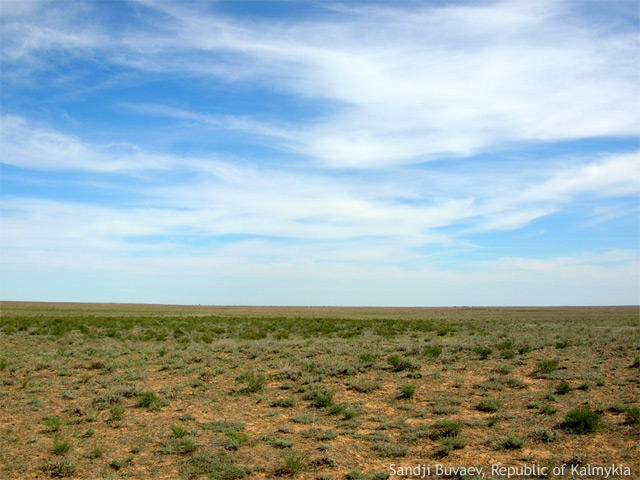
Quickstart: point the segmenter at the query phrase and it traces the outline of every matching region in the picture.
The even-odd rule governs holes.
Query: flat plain
[[[554,466],[564,465],[629,466],[633,478],[640,478],[640,326],[639,307],[475,308],[218,307],[154,305],[2,302],[0,324],[0,478],[152,479],[262,479],[273,478],[377,480],[396,478],[389,466],[443,465],[484,467],[488,479],[490,464]],[[458,472],[448,478],[469,478]]]

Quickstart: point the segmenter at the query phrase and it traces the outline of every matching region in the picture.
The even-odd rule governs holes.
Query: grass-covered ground
[[[640,478],[640,324],[638,307],[598,308],[445,308],[425,309],[214,307],[88,304],[1,303],[0,330],[0,478],[164,478],[260,479],[290,476],[313,479],[385,479],[391,473],[390,464],[411,466],[421,464],[489,467],[493,462],[507,465],[622,464],[632,468],[634,478]]]

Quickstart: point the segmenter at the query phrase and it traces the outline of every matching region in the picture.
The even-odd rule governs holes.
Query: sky
[[[181,304],[338,305],[438,306],[447,305],[604,305],[640,303],[640,153],[639,10],[637,1],[346,1],[89,1],[1,0],[0,195],[0,299],[11,300],[140,302]]]

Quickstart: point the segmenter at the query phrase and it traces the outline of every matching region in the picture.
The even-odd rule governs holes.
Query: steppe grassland
[[[640,439],[640,325],[638,307],[584,308],[457,308],[447,309],[208,307],[90,304],[3,303],[0,324],[0,478],[209,478],[216,479],[293,477],[315,479],[385,479],[390,473],[389,465],[441,464],[455,466],[534,463],[549,466],[578,462],[596,465],[625,464],[639,477]]]

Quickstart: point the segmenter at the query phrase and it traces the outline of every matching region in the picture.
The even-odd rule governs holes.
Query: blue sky
[[[1,1],[2,60],[0,184],[1,298],[19,300],[109,301],[215,304],[333,305],[545,305],[638,304],[640,299],[640,227],[639,223],[640,159],[639,17],[636,1],[319,2],[21,1]]]

